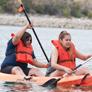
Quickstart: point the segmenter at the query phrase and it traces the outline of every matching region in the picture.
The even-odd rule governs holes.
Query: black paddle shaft
[[[92,57],[89,58],[85,61],[87,62],[85,62],[81,64],[80,64],[73,69],[73,72],[83,65],[90,61],[92,58]]]
[[[33,32],[40,46],[41,50],[42,50],[45,57],[48,62],[49,62],[49,60],[44,50],[38,37],[33,27],[32,28]],[[31,23],[31,22],[25,10],[25,8],[23,11],[29,23],[30,25]],[[22,3],[21,6],[23,8],[24,8]]]

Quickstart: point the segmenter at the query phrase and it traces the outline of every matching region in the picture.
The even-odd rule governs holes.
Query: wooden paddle
[[[53,78],[49,80],[40,86],[45,87],[49,88],[47,89],[52,89],[56,87],[57,86],[57,82],[63,78],[67,75],[69,74],[65,73],[63,76],[57,79],[55,78]],[[76,67],[74,68],[72,73],[74,73],[78,68],[82,66],[86,63],[92,59],[92,57],[91,57],[87,59],[84,63],[80,64]]]
[[[21,0],[16,0],[19,2],[20,6],[20,12],[24,12],[25,15],[29,23],[29,24],[33,25],[32,24],[28,16],[23,4]],[[43,53],[47,61],[49,62],[49,60],[44,50],[38,37],[32,25],[32,29],[35,36],[38,42]]]

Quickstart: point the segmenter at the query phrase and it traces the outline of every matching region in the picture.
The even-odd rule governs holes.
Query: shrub
[[[81,8],[79,3],[75,3],[74,1],[72,8],[71,6],[71,15],[75,17],[79,17],[78,18],[82,17],[82,13]]]
[[[88,13],[88,18],[92,18],[92,11],[91,11],[89,12]]]

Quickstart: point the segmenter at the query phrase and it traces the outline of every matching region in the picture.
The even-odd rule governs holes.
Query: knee
[[[38,76],[43,76],[43,74],[40,70],[36,68],[32,68],[29,72],[28,76],[29,75],[33,75]]]
[[[13,68],[13,70],[18,71],[20,71],[22,69],[18,66],[17,66]]]
[[[35,72],[39,72],[40,70],[36,68],[32,68],[31,70]]]

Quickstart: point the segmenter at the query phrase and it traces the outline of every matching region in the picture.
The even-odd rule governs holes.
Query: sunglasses
[[[28,38],[27,36],[26,41],[30,41],[32,44],[32,40],[29,36]]]

